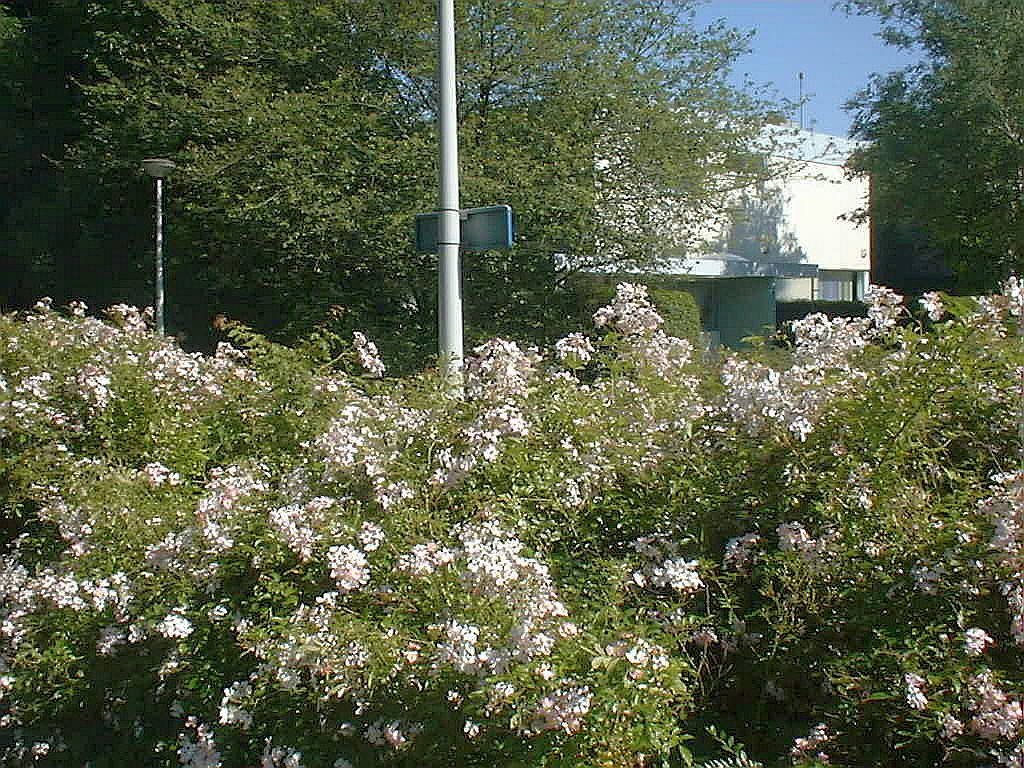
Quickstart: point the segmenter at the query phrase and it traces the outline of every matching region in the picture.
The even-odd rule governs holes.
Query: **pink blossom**
[[[339,545],[330,548],[327,553],[331,576],[335,581],[339,590],[344,593],[353,591],[366,585],[370,578],[370,572],[365,554],[361,550],[345,545]]]
[[[371,376],[380,377],[385,372],[386,368],[380,357],[377,347],[373,342],[368,340],[366,336],[358,331],[353,332],[354,347],[360,363],[363,367]]]
[[[987,647],[994,645],[995,641],[983,629],[977,628],[970,628],[965,631],[964,643],[966,655],[973,656],[978,656],[985,652]]]

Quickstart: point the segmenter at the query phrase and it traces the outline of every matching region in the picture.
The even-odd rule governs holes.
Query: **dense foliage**
[[[886,76],[878,76],[851,104],[856,116],[853,133],[871,143],[853,161],[854,168],[873,177],[871,212],[875,220],[903,249],[921,252],[938,249],[953,267],[961,287],[984,291],[1024,266],[1024,89],[1024,6],[1017,0],[847,0],[844,6],[881,17],[887,42],[915,52],[922,58],[920,64]],[[923,244],[914,232],[922,232],[928,240]]]
[[[391,360],[423,362],[435,329],[436,261],[413,250],[413,216],[436,207],[435,6],[422,0],[239,0],[208,2],[189,0],[15,0],[0,7],[0,202],[0,227],[4,232],[0,306],[26,308],[44,291],[60,303],[83,298],[96,305],[152,303],[153,184],[139,168],[142,157],[165,156],[179,167],[166,185],[167,327],[194,349],[210,337],[210,318],[222,312],[280,338],[297,338],[325,318],[333,304],[346,307],[338,328],[372,332],[387,343]],[[519,219],[520,244],[512,251],[466,258],[466,321],[472,333],[535,337],[553,332],[577,304],[571,290],[560,290],[555,254],[569,254],[575,263],[657,257],[690,238],[692,226],[723,207],[729,187],[764,173],[750,149],[768,105],[726,83],[727,67],[745,47],[745,37],[727,28],[696,29],[688,0],[561,0],[544,4],[509,0],[461,0],[456,3],[462,206],[511,204]]]
[[[429,376],[390,380],[373,344],[361,333],[346,341],[322,329],[292,350],[235,325],[214,356],[190,354],[152,333],[134,309],[118,305],[101,322],[79,304],[60,314],[43,301],[31,315],[0,317],[0,478],[5,554],[0,570],[0,748],[7,764],[245,766],[649,766],[653,765],[1020,766],[1023,744],[1024,542],[1022,290],[1013,280],[999,296],[951,303],[931,294],[913,319],[892,291],[872,288],[867,319],[815,317],[797,323],[790,353],[699,362],[686,341],[666,336],[643,287],[626,284],[594,316],[595,330],[567,335],[545,353],[496,339],[480,346],[469,363],[465,398],[454,399]]]

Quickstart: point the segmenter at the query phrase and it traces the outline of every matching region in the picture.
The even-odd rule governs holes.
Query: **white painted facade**
[[[845,164],[856,145],[852,140],[799,130],[795,138],[772,156],[771,163],[779,169],[772,179],[737,193],[734,207],[725,221],[715,226],[716,231],[707,238],[707,247],[713,253],[733,254],[750,260],[817,265],[817,275],[813,277],[780,278],[776,286],[777,299],[858,300],[867,288],[870,268],[870,226],[852,222],[850,215],[868,203],[869,183],[866,178],[846,176]],[[780,128],[773,130],[792,133],[792,129]]]

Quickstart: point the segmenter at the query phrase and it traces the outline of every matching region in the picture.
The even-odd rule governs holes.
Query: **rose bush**
[[[389,381],[371,340],[317,334],[295,349],[276,346],[236,325],[214,356],[191,355],[153,333],[134,307],[114,307],[103,322],[79,306],[0,318],[0,471],[5,555],[0,570],[0,751],[11,765],[323,766],[1022,765],[1024,718],[1024,498],[1021,291],[1014,280],[998,295],[973,300],[928,296],[919,314],[886,289],[872,289],[867,319],[808,318],[794,325],[792,349],[770,360],[745,353],[701,361],[687,341],[667,336],[643,286],[623,284],[588,333],[573,334],[544,352],[496,339],[473,350],[463,399],[431,376]]]

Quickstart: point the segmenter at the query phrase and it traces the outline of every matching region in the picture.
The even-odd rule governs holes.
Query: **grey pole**
[[[158,335],[164,335],[165,330],[164,317],[164,287],[163,264],[163,231],[162,198],[163,179],[159,177],[155,178],[156,193],[156,219],[155,224],[156,238],[155,267],[155,322]]]
[[[155,260],[155,318],[156,330],[159,335],[163,335],[165,330],[164,319],[164,286],[163,263],[163,222],[162,201],[163,181],[176,167],[174,163],[168,160],[154,158],[143,160],[143,167],[147,174],[155,179],[156,195],[155,230],[155,243],[156,247]]]
[[[454,10],[454,0],[438,0],[438,4],[439,176],[440,181],[438,235],[439,277],[439,366],[454,388],[461,390],[463,359],[463,326],[460,263],[460,213],[456,99]]]

